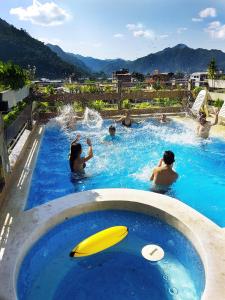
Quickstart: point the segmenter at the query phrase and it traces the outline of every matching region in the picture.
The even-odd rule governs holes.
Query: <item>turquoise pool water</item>
[[[158,162],[165,150],[172,150],[176,156],[175,167],[180,176],[178,181],[167,194],[182,201],[200,212],[221,226],[225,226],[225,140],[213,138],[206,141],[201,140],[195,137],[195,127],[171,122],[167,124],[162,124],[154,120],[147,120],[141,124],[135,125],[131,128],[125,128],[120,125],[116,125],[119,138],[114,142],[103,142],[103,138],[107,133],[112,121],[107,120],[95,127],[85,123],[78,124],[76,131],[65,131],[55,123],[48,124],[45,130],[32,179],[29,196],[27,201],[26,210],[54,199],[71,193],[100,188],[131,188],[145,190],[150,190],[151,184],[149,180],[152,169]],[[86,172],[88,177],[80,180],[72,180],[68,162],[68,156],[71,140],[75,137],[77,132],[81,133],[81,142],[84,147],[84,154],[87,148],[85,141],[88,136],[92,139],[94,151],[94,158],[87,163]]]
[[[129,299],[142,300],[146,299],[157,300],[200,300],[204,287],[204,272],[201,260],[192,246],[183,235],[173,228],[157,219],[143,214],[125,211],[110,210],[87,213],[65,221],[52,229],[46,234],[30,249],[21,266],[18,278],[17,291],[19,300],[91,300],[95,299],[122,300]],[[69,254],[75,245],[87,237],[101,230],[116,225],[126,225],[129,230],[128,236],[120,243],[100,253],[91,256],[80,258],[70,258]],[[152,263],[142,257],[141,251],[144,246],[150,244],[156,244],[164,248],[165,256],[160,262]]]

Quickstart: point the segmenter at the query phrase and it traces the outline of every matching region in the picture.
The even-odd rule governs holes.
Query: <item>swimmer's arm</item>
[[[93,150],[92,146],[91,141],[90,139],[87,139],[87,143],[89,147],[88,151],[88,155],[85,157],[84,157],[83,161],[86,162],[92,158],[93,158]]]
[[[120,118],[114,121],[117,123],[122,122],[124,120],[124,116]]]
[[[153,181],[154,179],[157,168],[154,168],[152,172],[152,174],[150,178],[150,181]]]

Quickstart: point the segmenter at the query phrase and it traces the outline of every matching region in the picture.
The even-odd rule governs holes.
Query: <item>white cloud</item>
[[[177,33],[180,34],[184,32],[185,30],[186,32],[188,28],[184,27],[180,27],[178,28],[177,29]]]
[[[140,38],[142,37],[148,39],[153,39],[155,38],[155,34],[153,30],[148,29],[141,23],[135,23],[137,24],[131,23],[133,24],[127,24],[126,27],[129,31],[131,31],[134,37],[136,38]]]
[[[137,38],[142,37],[146,38],[153,39],[155,38],[155,34],[154,31],[150,30],[136,30],[138,31],[133,31],[133,36]]]
[[[116,38],[120,38],[119,39],[124,37],[124,35],[120,33],[117,33],[113,35],[115,39]]]
[[[144,28],[144,25],[141,23],[133,24],[132,22],[131,24],[127,24],[126,27],[128,30],[132,31],[136,31],[140,30]]]
[[[200,18],[215,17],[217,16],[217,13],[215,8],[207,8],[199,12],[199,14]]]
[[[209,33],[212,38],[219,39],[225,39],[225,24],[221,24],[219,21],[216,21],[209,23],[208,27],[204,30],[208,33]]]
[[[204,20],[201,18],[192,18],[192,21],[195,22],[202,22]]]
[[[25,8],[23,7],[19,7],[10,9],[10,14],[15,15],[20,19],[18,20],[26,21],[30,21],[31,23],[43,26],[53,26],[60,25],[67,21],[70,17],[69,13],[59,6],[54,2],[47,2],[43,4],[36,0],[33,0],[33,4]]]

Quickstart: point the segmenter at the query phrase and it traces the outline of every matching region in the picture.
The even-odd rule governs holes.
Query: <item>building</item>
[[[112,73],[112,82],[115,83],[119,82],[126,83],[131,83],[132,79],[132,75],[130,74],[128,69],[121,69]]]
[[[190,78],[191,84],[192,86],[197,87],[201,86],[205,86],[207,85],[208,73],[206,72],[196,72],[192,74],[191,74]]]
[[[167,73],[161,73],[157,70],[155,70],[153,74],[149,75],[146,76],[145,81],[147,83],[153,84],[155,83],[159,83],[165,85],[169,83],[170,83],[170,82],[174,77],[174,73],[171,72]]]

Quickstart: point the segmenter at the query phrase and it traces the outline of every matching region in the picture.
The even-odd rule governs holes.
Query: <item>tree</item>
[[[217,71],[217,67],[215,59],[216,58],[212,58],[208,66],[208,76],[210,80],[211,78],[212,82],[213,88],[214,86],[214,82],[216,75]]]
[[[27,71],[21,68],[20,66],[13,63],[12,62],[4,63],[1,60],[0,62],[0,83],[7,88],[12,88],[10,89],[16,90],[23,87],[27,83],[28,77]]]
[[[139,81],[139,82],[143,82],[145,78],[145,77],[142,73],[134,72],[132,73],[132,77]]]

